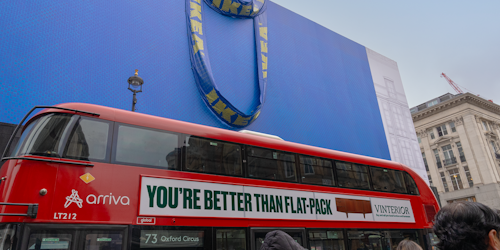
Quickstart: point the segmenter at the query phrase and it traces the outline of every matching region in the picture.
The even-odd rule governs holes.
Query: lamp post
[[[128,89],[133,92],[133,96],[132,111],[135,112],[135,106],[137,102],[136,95],[136,93],[138,93],[142,92],[142,86],[144,82],[142,78],[138,76],[138,71],[136,68],[135,73],[135,75],[130,77],[129,76],[128,82],[129,86]]]

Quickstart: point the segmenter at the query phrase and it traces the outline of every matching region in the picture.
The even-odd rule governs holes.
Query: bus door
[[[264,241],[265,237],[267,233],[276,230],[280,230],[285,232],[291,236],[294,240],[304,247],[307,248],[306,243],[306,239],[305,228],[250,228],[251,250],[259,250]]]

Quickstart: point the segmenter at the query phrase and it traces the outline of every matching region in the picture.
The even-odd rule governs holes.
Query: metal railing
[[[457,163],[456,158],[457,157],[451,157],[451,158],[443,160],[443,165],[446,166],[450,165],[455,164]]]

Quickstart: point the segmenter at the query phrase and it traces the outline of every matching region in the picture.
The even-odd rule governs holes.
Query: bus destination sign
[[[225,184],[149,177],[142,176],[139,216],[188,216],[265,219],[289,219],[343,221],[370,221],[415,223],[413,211],[409,200],[389,199],[315,192]]]

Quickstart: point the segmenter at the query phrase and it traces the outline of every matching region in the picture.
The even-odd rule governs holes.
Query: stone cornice
[[[481,108],[485,110],[489,111],[498,115],[500,115],[500,106],[496,104],[474,95],[469,93],[465,93],[456,97],[423,110],[412,114],[413,123],[414,122],[418,121],[436,114],[450,109],[460,105],[468,103]]]
[[[453,118],[452,120],[455,124],[455,126],[463,125],[463,117],[455,117],[457,118]]]
[[[419,131],[417,132],[417,136],[419,136],[421,138],[426,138],[428,136],[428,132],[424,130]]]
[[[438,149],[439,148],[443,146],[448,144],[452,144],[452,147],[454,147],[453,143],[456,141],[459,141],[458,136],[459,135],[454,135],[456,136],[445,136],[441,137],[438,139],[432,142],[430,142],[430,145],[433,146],[435,145]]]

